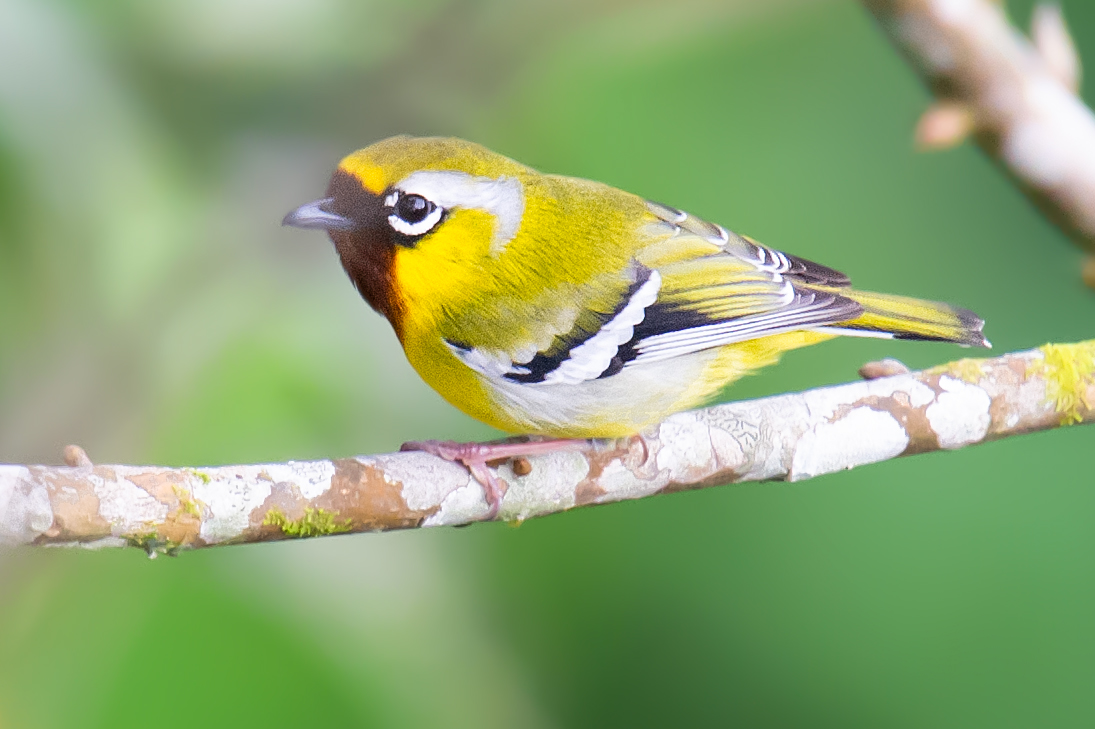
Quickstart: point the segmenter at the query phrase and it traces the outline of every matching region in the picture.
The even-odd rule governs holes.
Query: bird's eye
[[[394,208],[394,213],[407,223],[414,224],[422,222],[436,206],[431,202],[423,197],[418,195],[411,194],[402,196],[398,199]]]
[[[444,211],[443,209],[421,195],[396,193],[387,198],[385,202],[391,209],[388,219],[389,225],[398,232],[408,236],[420,236],[430,231],[440,220]]]

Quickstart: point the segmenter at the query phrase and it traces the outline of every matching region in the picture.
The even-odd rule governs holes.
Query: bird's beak
[[[355,227],[354,222],[350,219],[329,211],[327,207],[333,202],[333,198],[324,198],[301,206],[287,214],[282,221],[282,225],[291,226],[301,228],[335,230],[349,230]]]

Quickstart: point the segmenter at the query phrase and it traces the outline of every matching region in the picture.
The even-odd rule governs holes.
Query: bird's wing
[[[654,218],[641,234],[652,242],[639,250],[625,274],[630,284],[619,289],[614,307],[584,320],[569,333],[556,336],[551,345],[523,362],[449,341],[450,350],[467,365],[488,376],[526,384],[573,384],[614,375],[624,368],[779,333],[807,328],[822,328],[855,318],[863,311],[858,303],[836,292],[850,281],[838,271],[783,253],[667,206],[649,203]]]
[[[752,264],[760,269],[773,271],[791,278],[795,283],[833,287],[844,287],[850,284],[848,276],[834,269],[765,246],[746,236],[739,235],[680,210],[654,202],[648,202],[647,206],[657,219],[656,226],[663,227],[663,232],[656,236],[660,242],[647,248],[655,255],[660,255],[664,249],[671,257],[675,249],[680,256],[701,257],[715,253],[724,253]]]
[[[617,366],[660,360],[714,347],[799,329],[825,328],[861,315],[863,306],[838,292],[851,283],[845,274],[814,262],[784,253],[673,208],[651,202],[650,209],[669,233],[639,253],[638,260],[659,272],[662,282],[656,301],[646,309],[643,321],[635,327],[632,339],[620,347]]]

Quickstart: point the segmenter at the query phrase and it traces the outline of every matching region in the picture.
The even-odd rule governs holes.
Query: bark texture
[[[966,359],[928,370],[680,413],[628,441],[587,444],[587,448],[502,463],[496,469],[506,488],[498,519],[521,520],[578,507],[730,483],[773,480],[801,480],[902,456],[968,446],[989,440],[1095,420],[1095,344],[1094,340],[978,360]],[[466,524],[484,519],[489,512],[481,487],[464,467],[418,451],[320,461],[190,468],[92,464],[78,448],[66,451],[68,466],[0,465],[0,544],[100,547],[135,545],[152,555],[208,546],[355,532]]]

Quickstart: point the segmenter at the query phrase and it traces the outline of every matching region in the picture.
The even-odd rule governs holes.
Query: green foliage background
[[[358,299],[321,235],[277,227],[285,211],[319,195],[339,156],[394,132],[464,135],[544,170],[596,178],[711,218],[771,244],[848,271],[862,287],[949,300],[979,311],[999,352],[1091,337],[1095,297],[1078,282],[1079,254],[973,146],[931,156],[913,152],[910,131],[929,98],[862,9],[848,0],[713,1],[259,0],[0,0],[0,462],[58,462],[64,443],[80,442],[97,461],[196,465],[388,452],[407,439],[491,437],[418,382],[385,324]],[[1095,723],[1095,497],[1091,463],[1094,430],[1074,429],[888,463],[801,483],[725,487],[570,513],[527,523],[218,549],[150,562],[135,552],[88,553],[20,550],[0,554],[0,727],[446,726],[1081,727]],[[740,398],[849,380],[861,362],[890,355],[921,367],[963,354],[943,345],[858,340],[813,347],[729,390]],[[1065,0],[1082,55],[1095,62],[1095,5]],[[1010,7],[1025,24],[1030,3]]]

